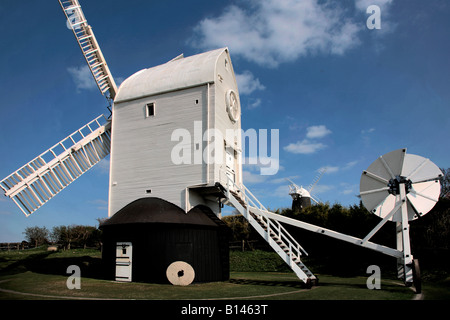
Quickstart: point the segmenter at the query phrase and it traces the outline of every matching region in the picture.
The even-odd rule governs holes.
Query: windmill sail
[[[321,168],[318,173],[313,182],[309,185],[308,190],[311,193],[314,188],[322,177],[327,170],[327,168]]]
[[[0,183],[0,187],[5,191],[5,195],[13,200],[23,213],[28,216],[35,211],[100,161],[110,153],[110,138],[111,122],[101,115],[67,137],[4,179]]]
[[[62,9],[67,19],[67,24],[72,30],[85,58],[87,63],[99,89],[104,96],[106,92],[109,92],[109,99],[114,99],[117,91],[117,87],[104,57],[93,32],[91,26],[89,26],[79,3],[78,0],[71,0],[65,1],[59,0]]]

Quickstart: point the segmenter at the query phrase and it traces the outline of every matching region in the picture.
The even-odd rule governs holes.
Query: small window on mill
[[[146,117],[150,117],[155,116],[155,103],[148,103],[146,106]]]

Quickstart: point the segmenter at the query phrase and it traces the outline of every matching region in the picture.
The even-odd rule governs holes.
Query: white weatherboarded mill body
[[[120,87],[114,102],[112,119],[111,156],[109,203],[109,217],[128,204],[143,197],[155,197],[164,199],[187,211],[199,204],[205,204],[217,214],[221,213],[219,200],[209,196],[204,192],[218,182],[226,186],[228,174],[239,186],[242,182],[241,151],[241,127],[238,89],[228,49],[223,48],[185,58],[181,56],[159,66],[139,71],[124,81]]]

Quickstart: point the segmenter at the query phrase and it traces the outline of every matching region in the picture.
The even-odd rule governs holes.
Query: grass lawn
[[[263,271],[255,272],[248,271],[253,262],[243,261],[243,255],[239,254],[239,261],[246,267],[239,271],[232,254],[232,270],[229,281],[195,284],[185,287],[178,287],[167,284],[133,283],[120,283],[102,279],[98,276],[101,254],[96,250],[74,250],[49,253],[43,249],[4,252],[0,253],[0,300],[61,299],[169,299],[209,299],[300,300],[412,300],[416,295],[412,289],[404,287],[401,281],[393,279],[381,279],[381,290],[369,290],[366,286],[367,277],[339,277],[328,275],[319,275],[319,286],[307,289],[293,272],[277,270],[276,266],[272,268],[278,272]],[[424,299],[450,299],[450,290],[449,281],[439,283],[423,283]],[[69,290],[66,285],[67,278],[66,269],[72,263],[81,267],[81,290]],[[258,259],[270,260],[267,254],[257,253]],[[271,259],[277,258],[276,253]]]
[[[199,284],[195,284],[185,287],[177,287],[167,284],[123,283],[87,278],[81,278],[81,290],[69,290],[66,286],[67,277],[63,276],[39,274],[27,271],[27,272],[0,279],[0,299],[75,299],[79,298],[98,299],[164,299],[172,300],[183,299],[219,299],[294,300],[395,300],[409,300],[413,298],[414,292],[408,288],[403,287],[400,282],[394,283],[382,283],[382,290],[368,290],[365,285],[366,278],[349,278],[345,279],[323,275],[320,278],[321,282],[320,286],[309,289],[305,289],[303,285],[293,274],[287,273],[252,272],[232,273],[229,281]]]

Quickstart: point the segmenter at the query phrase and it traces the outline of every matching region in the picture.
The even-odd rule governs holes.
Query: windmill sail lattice
[[[93,32],[91,26],[89,26],[79,3],[78,0],[71,0],[65,1],[59,0],[62,9],[66,16],[68,23],[72,30],[80,47],[99,89],[104,96],[106,92],[109,92],[109,98],[114,99],[117,91],[117,87],[104,57]]]
[[[110,153],[110,137],[111,123],[102,115],[93,120],[58,143],[16,171],[1,181],[0,186],[5,192],[5,196],[12,199],[25,215],[30,215],[48,201],[96,164]]]
[[[327,170],[327,168],[322,168],[320,169],[319,169],[318,173],[314,180],[308,187],[308,190],[311,194],[312,192],[312,191],[322,177],[325,173]]]

